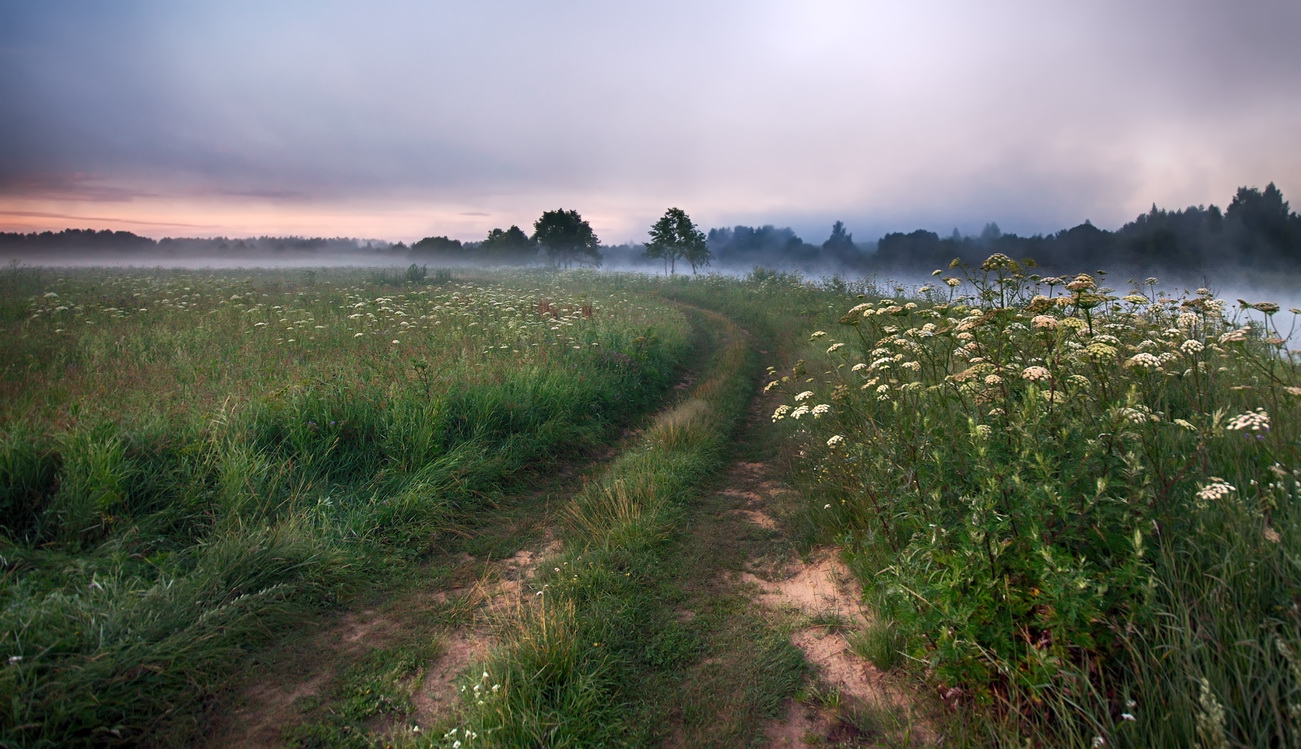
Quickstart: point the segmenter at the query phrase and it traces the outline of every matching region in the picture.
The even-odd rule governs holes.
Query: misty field
[[[185,709],[204,683],[228,668],[232,652],[276,631],[307,608],[332,604],[352,585],[419,556],[513,481],[594,446],[661,395],[686,345],[680,314],[648,298],[590,295],[540,280],[536,286],[457,283],[422,287],[376,284],[363,273],[146,274],[15,270],[4,278],[3,469],[3,596],[5,740],[26,743],[135,739],[153,720]]]
[[[577,746],[759,743],[790,699],[830,716],[844,740],[906,746],[922,740],[829,685],[790,644],[791,619],[760,613],[750,593],[716,594],[718,574],[684,549],[734,545],[737,557],[832,548],[861,581],[870,625],[853,633],[835,616],[816,624],[936,709],[926,721],[946,746],[1293,746],[1301,735],[1301,378],[1288,343],[1296,312],[1163,289],[1156,279],[1116,285],[1094,275],[1044,277],[1000,254],[978,267],[955,266],[909,288],[835,278],[819,282],[760,268],[746,277],[669,278],[547,270],[420,275],[358,269],[271,271],[107,271],[9,267],[0,278],[0,558],[1,745],[32,746],[195,743],[219,716],[246,663],[380,591],[424,580],[448,592],[461,557],[509,555],[510,523],[541,522],[549,553],[523,603],[493,617],[492,649],[456,675],[462,695],[454,711],[418,725],[417,685],[456,638],[419,629],[408,644],[358,657],[278,740],[296,746]],[[697,538],[709,524],[707,488],[759,445],[795,486],[774,530],[740,539]],[[465,599],[442,593],[410,615],[421,627],[468,626]],[[710,601],[693,620],[681,614],[693,595]],[[536,487],[551,482],[559,499],[542,501]]]

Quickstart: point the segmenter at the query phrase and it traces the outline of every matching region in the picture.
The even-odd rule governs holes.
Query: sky
[[[682,207],[701,227],[775,224],[820,244],[838,219],[861,241],[916,228],[977,234],[988,220],[1021,235],[1055,231],[1084,222],[1113,229],[1149,208],[1228,203],[1238,187],[1276,183],[1288,199],[1301,200],[1301,3],[1294,0],[1092,0],[724,1],[478,0],[437,2],[0,0],[0,232],[111,228],[149,236],[345,235],[408,242],[434,234],[475,241],[495,227],[530,226],[544,210],[579,210],[605,243],[645,241],[647,228],[670,206]]]

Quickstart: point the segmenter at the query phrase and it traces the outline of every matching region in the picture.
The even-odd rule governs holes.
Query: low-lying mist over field
[[[409,244],[376,239],[281,237],[150,238],[129,232],[85,229],[35,233],[0,233],[0,259],[31,265],[85,267],[236,268],[390,267],[415,269],[465,267],[586,267],[621,272],[747,275],[757,268],[798,273],[810,279],[838,278],[871,283],[884,294],[925,289],[934,270],[977,266],[993,254],[1029,263],[1033,275],[1044,277],[1101,272],[1107,287],[1119,296],[1156,278],[1167,295],[1207,288],[1229,301],[1275,302],[1285,310],[1301,306],[1301,219],[1273,182],[1264,188],[1240,187],[1224,210],[1213,204],[1171,211],[1155,207],[1113,231],[1086,223],[1051,233],[1024,237],[1004,232],[992,221],[976,236],[955,229],[946,236],[925,229],[888,233],[876,240],[857,240],[844,222],[836,221],[821,244],[803,239],[789,227],[763,226],[698,227],[687,212],[673,207],[648,229],[645,240],[614,245],[602,243],[589,221],[576,210],[548,210],[532,224],[531,234],[515,225],[490,230],[484,239],[465,241],[442,235],[426,237]]]

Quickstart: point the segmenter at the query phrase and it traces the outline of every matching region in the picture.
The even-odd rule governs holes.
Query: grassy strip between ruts
[[[705,311],[687,310],[707,340],[699,342],[717,353],[689,395],[655,419],[637,442],[575,496],[563,513],[561,536],[565,547],[535,581],[541,591],[517,610],[503,633],[503,642],[482,669],[473,671],[466,685],[465,711],[460,725],[417,740],[417,744],[443,746],[590,746],[647,745],[656,741],[657,694],[643,688],[650,680],[697,658],[700,645],[673,613],[673,581],[664,573],[674,546],[670,539],[681,529],[693,491],[720,468],[726,457],[726,444],[744,411],[751,389],[751,358],[744,332],[722,317]],[[791,659],[788,670],[799,672],[798,659]]]

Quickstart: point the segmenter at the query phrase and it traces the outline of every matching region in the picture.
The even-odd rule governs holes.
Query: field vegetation
[[[771,417],[797,436],[810,523],[842,547],[865,584],[878,621],[862,648],[882,668],[903,668],[921,676],[967,716],[965,743],[1052,746],[1290,746],[1301,742],[1301,506],[1301,390],[1295,353],[1286,349],[1298,315],[1268,302],[1226,302],[1207,289],[1172,295],[1151,278],[1114,292],[1100,276],[1044,277],[997,253],[976,268],[957,264],[911,295],[859,295],[811,331],[808,359],[771,372],[768,388],[786,395]]]
[[[204,713],[250,652],[328,611],[355,606],[359,592],[434,573],[429,561],[462,548],[490,522],[538,506],[529,489],[566,471],[584,471],[546,517],[551,551],[519,604],[494,622],[496,648],[461,674],[461,706],[436,724],[376,732],[376,720],[408,715],[412,689],[441,647],[435,639],[373,652],[345,669],[318,718],[284,734],[293,746],[643,746],[694,740],[724,747],[756,743],[784,700],[801,693],[811,671],[776,620],[760,616],[743,595],[716,595],[716,569],[698,569],[706,496],[742,442],[779,438],[802,495],[783,532],[806,551],[832,545],[862,581],[872,624],[850,641],[856,653],[947,705],[935,728],[951,746],[1291,746],[1301,741],[1301,433],[1301,382],[1289,344],[1297,314],[1269,303],[1220,300],[1208,288],[1174,294],[1151,278],[1114,291],[1102,274],[1050,277],[998,253],[976,268],[956,264],[919,288],[755,269],[748,277],[668,277],[548,271],[468,274],[462,271],[120,272],[11,269],[0,278],[0,319],[7,351],[0,377],[0,631],[8,659],[0,673],[0,743],[23,746],[183,743],[204,730]],[[691,623],[680,614],[690,596],[717,598]],[[803,698],[829,706],[840,699],[813,682]],[[741,432],[754,400],[770,403],[759,425]],[[723,673],[705,694],[684,678]]]
[[[133,273],[48,271],[13,268],[3,278],[4,369],[0,381],[0,521],[3,531],[0,625],[7,659],[0,680],[4,743],[26,746],[139,741],[170,723],[191,721],[240,651],[291,625],[312,608],[335,605],[360,585],[401,574],[529,475],[596,447],[618,427],[660,401],[686,352],[689,331],[680,311],[646,296],[592,296],[593,286],[558,283],[553,276],[515,277],[516,284],[446,281],[441,285],[400,282],[359,272],[255,273]]]

